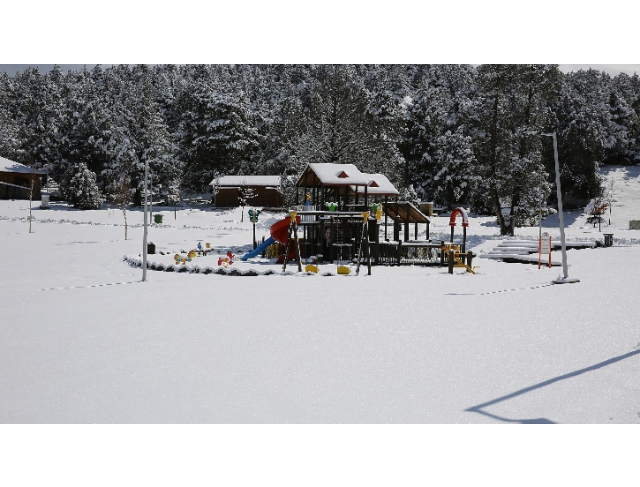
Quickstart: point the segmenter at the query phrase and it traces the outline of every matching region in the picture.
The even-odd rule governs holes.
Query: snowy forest
[[[564,203],[567,208],[583,206],[602,191],[597,169],[602,164],[640,164],[640,78],[622,73],[614,77],[594,69],[563,74],[555,65],[117,65],[64,73],[58,66],[46,74],[33,67],[12,76],[0,73],[0,156],[47,171],[65,193],[65,185],[77,184],[79,173],[106,199],[141,204],[144,164],[148,162],[155,192],[168,203],[181,195],[211,193],[210,181],[223,174],[280,175],[283,187],[310,162],[354,163],[362,172],[385,174],[410,201],[432,201],[447,208],[462,205],[479,214],[495,214],[503,234],[512,234],[516,226],[532,224],[540,206],[555,206],[555,176],[552,140],[533,133],[556,132]]]

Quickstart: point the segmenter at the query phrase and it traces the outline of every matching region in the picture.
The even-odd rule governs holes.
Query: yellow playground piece
[[[474,269],[480,266],[473,266],[473,268],[463,262],[460,257],[461,253],[460,252],[460,245],[457,244],[445,243],[446,250],[445,253],[445,261],[449,261],[450,250],[454,250],[454,268],[465,268],[469,272],[475,275]]]
[[[346,275],[350,274],[350,270],[351,271],[350,267],[343,265],[341,265],[337,267],[337,273],[339,274]]]
[[[305,272],[309,272],[316,273],[318,272],[318,266],[314,264],[307,264],[305,268]]]
[[[464,268],[469,272],[475,275],[476,274],[474,270],[474,269],[479,266],[475,266],[472,268],[466,264],[462,262],[458,256],[460,254],[455,254],[454,259],[454,267],[460,267]]]

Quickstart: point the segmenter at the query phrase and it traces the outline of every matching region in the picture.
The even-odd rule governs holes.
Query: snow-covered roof
[[[231,175],[227,176],[222,176],[219,181],[221,187],[239,187],[243,185],[252,186],[265,186],[278,187],[280,182],[280,176],[254,175],[249,176],[237,175]],[[216,179],[214,179],[209,185],[213,185]]]
[[[310,172],[314,173],[321,184],[325,186],[333,186],[354,185],[363,186],[368,184],[368,179],[352,164],[320,163],[309,163],[303,172],[297,183],[298,186],[303,186],[306,180],[308,187],[312,187],[311,181],[308,180]]]
[[[0,172],[22,173],[27,174],[47,174],[46,171],[39,170],[31,168],[27,166],[10,160],[5,158],[0,157]]]
[[[395,196],[400,195],[398,191],[388,179],[387,177],[381,174],[374,174],[362,173],[364,177],[368,179],[369,183],[367,190],[367,194],[372,196],[381,195],[386,195]],[[357,194],[364,194],[364,187],[357,187]],[[356,190],[356,186],[351,186],[352,191]]]

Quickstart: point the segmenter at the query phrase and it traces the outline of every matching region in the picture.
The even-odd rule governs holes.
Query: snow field
[[[34,210],[33,234],[28,234],[28,201],[1,201],[0,237],[4,252],[0,274],[2,317],[0,332],[0,414],[4,423],[536,423],[640,423],[640,335],[638,331],[637,270],[640,266],[640,233],[612,219],[615,247],[567,251],[571,277],[580,278],[579,284],[550,285],[562,270],[481,259],[475,276],[456,268],[453,277],[440,267],[374,267],[371,276],[319,276],[280,275],[281,266],[261,262],[233,263],[239,269],[275,270],[273,275],[242,279],[224,275],[148,271],[148,283],[140,283],[141,269],[123,262],[123,255],[139,255],[142,245],[141,211],[129,211],[129,240],[125,241],[121,212],[106,210],[79,212],[59,206],[49,211]],[[162,225],[150,228],[149,239],[162,251],[190,250],[200,241],[240,256],[251,247],[251,223],[240,223],[239,212],[212,212],[194,208],[168,212]],[[468,244],[476,253],[489,252],[503,240],[490,218],[471,216]],[[567,238],[576,242],[602,238],[581,216],[568,214]],[[621,189],[612,213],[628,219],[636,210]],[[432,232],[448,240],[448,217],[433,218]],[[519,229],[515,240],[535,240],[538,228]],[[257,237],[265,235],[277,216],[259,222]],[[608,173],[620,181],[631,171],[615,170]],[[174,258],[155,254],[149,261]],[[218,258],[196,257],[195,264]],[[551,217],[543,223],[552,234]]]

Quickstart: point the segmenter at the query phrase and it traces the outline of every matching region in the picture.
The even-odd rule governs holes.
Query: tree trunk
[[[497,189],[492,188],[491,193],[491,199],[495,209],[496,213],[497,220],[500,227],[500,231],[501,235],[508,235],[508,229],[503,216],[502,213],[500,201]]]

